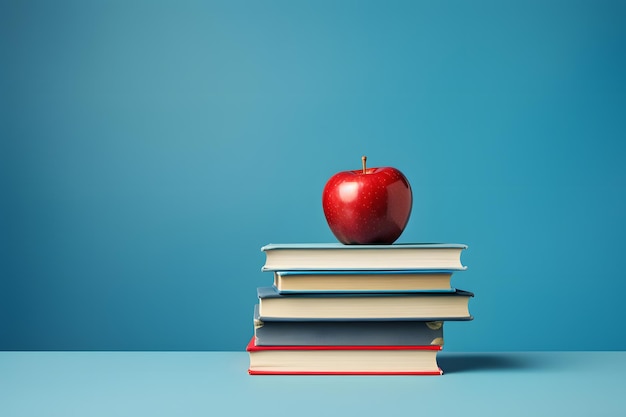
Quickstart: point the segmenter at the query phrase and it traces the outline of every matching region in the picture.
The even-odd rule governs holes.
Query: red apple
[[[366,156],[362,160],[362,169],[340,172],[332,176],[325,185],[322,197],[323,210],[330,229],[340,242],[346,244],[391,244],[398,239],[408,222],[412,207],[412,193],[410,185],[406,178],[398,169],[391,167],[366,168]]]

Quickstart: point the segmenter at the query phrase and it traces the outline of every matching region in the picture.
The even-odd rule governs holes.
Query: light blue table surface
[[[0,416],[9,417],[31,416],[226,416],[379,416],[414,415],[447,416],[626,416],[626,352],[440,353],[439,362],[445,373],[441,376],[323,376],[251,376],[247,375],[248,357],[245,352],[0,352]]]

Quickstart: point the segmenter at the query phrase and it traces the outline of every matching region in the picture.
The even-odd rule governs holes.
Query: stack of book
[[[471,320],[468,301],[474,294],[451,287],[452,273],[466,269],[461,262],[461,253],[468,246],[460,244],[345,245],[338,244],[272,244],[262,247],[267,259],[262,270],[273,273],[273,285],[257,289],[259,302],[254,309],[254,335],[247,347],[250,359],[249,374],[342,374],[368,375],[385,374],[410,375],[440,375],[442,371],[437,364],[437,353],[443,348],[443,325],[446,320]]]

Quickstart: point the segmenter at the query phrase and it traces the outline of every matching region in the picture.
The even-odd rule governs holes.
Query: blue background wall
[[[531,350],[626,350],[624,257],[626,224],[626,3],[621,1],[543,1],[230,1],[226,2],[80,1],[2,1],[0,8],[0,350],[242,350],[252,333],[252,311],[258,286],[270,284],[271,277],[259,271],[265,259],[259,249],[266,243],[334,241],[321,210],[321,191],[327,179],[337,171],[359,168],[361,154],[368,155],[370,166],[392,165],[402,170],[413,186],[415,201],[411,220],[400,241],[434,241],[468,243],[463,261],[470,269],[455,276],[454,285],[477,293],[471,304],[474,322],[449,324],[446,335],[448,351]]]

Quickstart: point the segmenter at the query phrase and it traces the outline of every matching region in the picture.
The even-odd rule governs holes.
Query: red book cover
[[[442,371],[436,364],[435,357],[436,353],[442,349],[440,345],[408,346],[256,346],[253,337],[248,344],[246,350],[251,356],[256,352],[283,352],[324,351],[335,352],[342,351],[348,353],[352,352],[377,351],[417,351],[432,352],[432,358],[435,364],[427,370],[409,370],[405,371],[401,370],[341,370],[336,371],[330,370],[303,370],[299,370],[287,369],[279,363],[276,369],[268,369],[268,366],[263,369],[254,369],[251,358],[251,366],[248,371],[250,375],[441,375]]]

